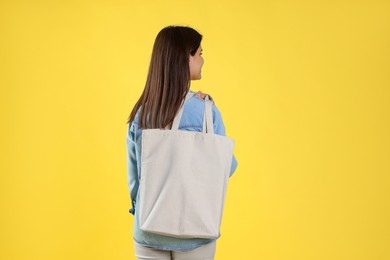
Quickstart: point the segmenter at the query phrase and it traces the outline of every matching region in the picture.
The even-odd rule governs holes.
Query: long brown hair
[[[189,55],[194,56],[201,43],[202,35],[192,28],[183,26],[167,26],[160,31],[156,37],[154,44],[145,87],[142,94],[132,110],[128,119],[127,123],[132,122],[135,118],[137,111],[141,106],[138,123],[140,128],[164,128],[171,125],[178,110],[190,88],[190,80]]]

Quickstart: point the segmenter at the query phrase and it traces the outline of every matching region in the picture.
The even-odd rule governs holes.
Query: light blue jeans
[[[161,250],[154,248],[144,246],[134,241],[134,246],[136,258],[138,260],[152,259],[157,260],[214,260],[216,249],[216,241],[206,244],[192,250],[186,251],[173,251]]]

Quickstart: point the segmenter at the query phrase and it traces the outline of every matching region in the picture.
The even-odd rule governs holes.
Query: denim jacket
[[[133,237],[136,242],[142,245],[164,250],[183,251],[190,250],[213,241],[219,238],[221,234],[216,238],[212,239],[194,238],[176,238],[143,231],[140,229],[138,221],[138,212],[137,208],[139,196],[138,190],[139,184],[138,178],[140,170],[141,142],[142,132],[142,128],[139,128],[139,111],[137,111],[134,121],[128,124],[128,128],[126,140],[127,142],[127,154],[128,176],[128,188],[129,188],[132,207],[129,211],[134,216]],[[193,95],[185,104],[183,112],[179,126],[179,130],[195,131],[202,132],[203,117],[205,101]],[[214,133],[225,136],[225,129],[220,112],[213,102],[212,110],[212,114],[214,126]],[[235,172],[238,162],[233,154],[230,176]]]

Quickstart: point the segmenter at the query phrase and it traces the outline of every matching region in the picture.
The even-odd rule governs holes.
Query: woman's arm
[[[225,128],[220,111],[219,110],[215,104],[213,103],[212,107],[213,119],[214,129],[214,133],[217,134],[224,136],[226,136],[226,132]],[[235,171],[238,165],[238,163],[233,153],[232,160],[231,170],[229,176],[230,177],[231,177]]]
[[[136,147],[135,149],[136,144],[134,140],[135,138],[134,139],[135,134],[133,130],[134,125],[130,122],[128,130],[126,144],[127,142],[127,160],[128,172],[127,170],[128,176],[128,185],[132,207],[128,212],[134,215],[135,211],[135,209],[136,197],[139,185],[138,176],[138,170],[136,154]]]

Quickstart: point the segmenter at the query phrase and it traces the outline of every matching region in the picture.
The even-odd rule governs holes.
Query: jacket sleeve
[[[127,146],[127,167],[128,185],[132,207],[129,211],[133,216],[135,212],[136,197],[138,190],[139,185],[138,176],[138,170],[136,152],[135,134],[134,129],[134,125],[131,123],[128,128],[127,136],[126,140]]]
[[[221,135],[226,136],[225,126],[224,125],[220,111],[218,109],[214,103],[213,102],[212,109],[213,118],[214,128],[214,133],[217,134]],[[238,163],[234,155],[235,154],[233,154],[231,170],[229,177],[231,177],[235,171],[238,165]]]

